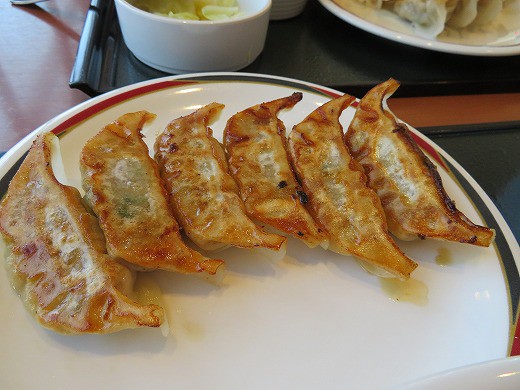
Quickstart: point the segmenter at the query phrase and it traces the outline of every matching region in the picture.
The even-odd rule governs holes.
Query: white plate
[[[465,31],[462,35],[455,32],[449,34],[444,33],[437,39],[430,39],[419,36],[413,29],[411,24],[390,11],[370,9],[354,0],[347,2],[348,9],[341,8],[331,0],[318,0],[324,7],[336,16],[350,24],[375,35],[401,43],[425,49],[442,52],[457,54],[479,56],[510,56],[520,54],[520,14],[516,25],[507,30],[501,29],[490,29],[484,32],[473,32]]]
[[[497,229],[497,245],[487,248],[428,240],[398,244],[421,265],[414,273],[409,297],[403,296],[399,302],[377,278],[366,273],[350,258],[317,249],[310,249],[296,240],[289,240],[288,256],[277,265],[252,257],[247,251],[231,250],[220,253],[228,262],[228,276],[223,287],[217,287],[195,277],[158,272],[151,274],[163,289],[172,331],[166,339],[155,329],[126,331],[110,335],[62,336],[42,328],[30,317],[9,285],[5,274],[0,275],[0,346],[0,387],[21,389],[34,387],[87,389],[98,388],[197,388],[226,389],[386,387],[456,367],[508,356],[513,330],[511,306],[518,298],[518,291],[509,291],[509,285],[517,285],[518,248],[511,232],[491,201],[459,165],[423,136],[416,134],[418,141],[435,160],[448,192],[463,212],[476,223],[486,223]],[[51,131],[61,134],[61,147],[68,174],[75,186],[80,187],[78,159],[82,144],[102,127],[124,113],[144,109],[157,113],[158,119],[144,131],[149,146],[168,121],[213,101],[225,103],[226,107],[219,121],[211,127],[219,139],[228,116],[252,105],[302,91],[305,97],[293,110],[281,113],[288,130],[317,107],[340,93],[323,87],[284,78],[248,74],[220,73],[168,77],[134,85],[97,97],[66,112],[40,127],[9,151],[0,161],[0,190],[2,194],[17,165],[38,132]],[[345,127],[351,118],[352,108],[341,117]]]
[[[402,386],[402,390],[408,389],[411,390],[463,389],[484,390],[492,389],[497,390],[516,389],[520,389],[520,357],[511,357],[503,359],[499,359],[472,365],[457,369],[451,370],[432,376],[418,380]]]

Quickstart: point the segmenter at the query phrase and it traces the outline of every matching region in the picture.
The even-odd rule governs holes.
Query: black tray
[[[302,14],[290,20],[270,22],[265,48],[262,54],[249,66],[241,71],[289,77],[316,83],[361,97],[370,87],[391,77],[398,79],[402,85],[395,96],[423,96],[486,93],[520,92],[520,56],[498,57],[480,57],[441,53],[413,47],[378,37],[352,26],[333,15],[315,0],[310,0]],[[78,48],[77,58],[70,79],[70,86],[81,90],[92,96],[134,83],[168,75],[147,66],[136,59],[124,44],[118,22],[113,0],[92,0]]]

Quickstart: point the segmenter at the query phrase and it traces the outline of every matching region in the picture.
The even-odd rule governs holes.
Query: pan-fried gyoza
[[[56,159],[59,155],[59,140],[50,132],[37,137],[11,183],[0,205],[0,233],[6,245],[6,269],[14,288],[28,310],[43,327],[65,334],[106,333],[141,327],[164,327],[166,320],[162,304],[143,303],[155,288],[134,286],[135,270],[159,269],[187,273],[215,273],[224,261],[207,258],[183,243],[179,223],[185,234],[203,250],[218,250],[229,246],[270,249],[268,255],[279,258],[285,254],[286,237],[262,230],[253,220],[269,225],[303,240],[310,248],[320,245],[343,255],[354,255],[365,269],[380,276],[407,279],[418,265],[400,250],[389,234],[405,239],[432,237],[488,247],[494,238],[494,230],[473,223],[457,209],[445,191],[435,166],[419,148],[406,127],[388,109],[386,101],[399,85],[391,79],[370,91],[360,102],[346,135],[339,121],[340,114],[356,100],[347,94],[322,105],[294,127],[287,140],[283,123],[278,117],[280,110],[293,107],[303,98],[300,93],[251,107],[234,115],[228,121],[223,135],[229,154],[213,136],[209,125],[223,109],[223,104],[211,103],[188,115],[171,121],[154,142],[155,162],[150,156],[140,130],[156,116],[145,111],[126,114],[104,128],[86,143],[80,157],[82,181],[86,194],[83,200],[78,190],[61,182]]]
[[[96,135],[88,141],[82,150],[80,161],[83,187],[86,192],[86,199],[98,217],[107,241],[108,252],[111,256],[121,258],[134,265],[148,269],[160,269],[185,273],[194,273],[205,272],[209,274],[215,274],[224,261],[207,258],[184,244],[179,233],[179,227],[168,204],[167,194],[162,184],[156,163],[149,155],[148,147],[142,139],[141,129],[145,123],[155,118],[153,114],[143,111],[126,114],[106,126]]]
[[[244,248],[255,248],[260,247],[279,251],[284,246],[287,238],[274,234],[264,232],[247,217],[244,205],[238,194],[238,187],[229,173],[224,151],[221,144],[212,136],[212,131],[208,126],[225,106],[212,102],[189,115],[176,119],[169,123],[164,131],[157,139],[155,145],[155,158],[159,165],[161,174],[166,186],[174,213],[186,234],[190,238],[200,247],[207,250],[221,249],[231,245]]]
[[[132,292],[133,276],[131,271],[107,255],[103,236],[95,217],[85,209],[79,192],[74,188],[61,184],[55,177],[51,162],[51,154],[58,153],[58,139],[50,132],[37,137],[23,163],[11,182],[6,196],[0,206],[0,230],[9,247],[6,263],[13,285],[29,311],[42,326],[61,333],[108,333],[128,328],[147,327],[160,327],[164,317],[163,309],[155,305],[140,305],[126,296]]]
[[[350,254],[368,264],[368,269],[382,276],[392,275],[406,280],[416,267],[416,263],[403,254],[388,234],[384,213],[379,199],[374,191],[366,186],[366,178],[361,167],[350,155],[343,141],[343,134],[339,119],[341,112],[355,100],[352,96],[344,95],[325,104],[317,109],[299,124],[295,126],[289,136],[289,149],[297,175],[308,198],[308,209],[313,217],[329,233],[330,249],[341,254]]]
[[[285,126],[277,116],[280,110],[292,107],[303,98],[301,93],[295,93],[290,96],[254,106],[236,114],[228,120],[224,133],[224,142],[228,155],[230,171],[237,183],[248,214],[254,219],[267,224],[283,232],[288,233],[303,240],[309,247],[314,247],[320,244],[326,246],[327,240],[326,236],[308,213],[302,203],[305,198],[302,189],[296,179],[290,164],[286,146]]]
[[[346,144],[355,158],[364,168],[368,178],[368,185],[375,190],[380,198],[387,217],[390,232],[404,240],[429,237],[437,238],[483,246],[489,246],[494,237],[494,230],[473,224],[466,216],[457,209],[443,188],[441,179],[435,167],[425,154],[421,151],[411,136],[405,124],[398,121],[387,106],[387,100],[400,85],[397,81],[391,79],[371,89],[360,102],[345,137]]]

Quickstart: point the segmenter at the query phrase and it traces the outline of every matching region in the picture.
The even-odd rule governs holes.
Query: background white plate
[[[451,370],[404,385],[402,390],[427,390],[450,389],[471,389],[475,390],[480,389],[486,390],[490,389],[497,390],[511,390],[520,388],[520,357],[516,356],[503,359],[499,359],[477,364],[467,366],[462,368]]]
[[[520,54],[520,15],[516,27],[506,31],[490,29],[490,31],[475,33],[466,32],[462,35],[454,33],[448,36],[444,36],[439,39],[430,39],[419,36],[413,29],[411,24],[390,11],[371,9],[353,0],[348,3],[348,9],[341,8],[331,0],[318,0],[324,7],[336,16],[350,24],[375,35],[401,43],[425,49],[442,52],[457,54],[479,56],[508,56]]]
[[[429,240],[397,244],[420,265],[414,273],[410,296],[395,300],[378,278],[365,273],[352,259],[318,249],[309,249],[297,240],[289,240],[287,258],[275,265],[236,249],[220,253],[227,261],[228,276],[223,286],[215,286],[195,277],[158,272],[147,274],[159,283],[164,293],[172,331],[166,339],[155,329],[126,331],[110,335],[63,336],[40,328],[25,310],[9,284],[5,273],[0,274],[0,312],[4,315],[0,325],[0,387],[5,389],[42,388],[199,388],[226,389],[387,387],[452,368],[507,356],[512,329],[509,296],[497,247],[484,248]],[[83,144],[102,127],[124,113],[144,109],[158,114],[156,121],[144,131],[148,145],[170,120],[213,101],[224,103],[226,107],[219,121],[212,126],[216,137],[220,139],[226,119],[243,108],[301,91],[305,98],[291,110],[281,114],[288,130],[317,107],[339,93],[323,87],[284,78],[256,75],[223,73],[170,77],[137,84],[97,97],[66,112],[42,126],[19,143],[0,160],[1,191],[14,173],[12,168],[28,149],[35,134],[47,131],[61,133],[61,147],[69,178],[79,187],[78,157]],[[476,223],[483,223],[473,202],[484,205],[504,232],[515,256],[519,252],[511,232],[487,196],[457,163],[439,151],[478,195],[479,199],[469,199],[450,171],[438,167],[447,191],[466,215]],[[350,109],[341,117],[346,129],[354,110]],[[431,142],[419,135],[424,145],[431,147]],[[436,261],[439,256],[451,262]]]

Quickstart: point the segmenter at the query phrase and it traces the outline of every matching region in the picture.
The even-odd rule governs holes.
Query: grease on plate
[[[448,249],[444,247],[440,247],[439,249],[438,247],[438,253],[436,257],[435,256],[435,261],[438,265],[443,266],[448,266],[452,264],[453,262],[453,257],[452,253]]]
[[[186,335],[191,339],[195,341],[199,341],[203,339],[205,335],[205,331],[203,327],[199,324],[191,321],[185,321],[182,325],[182,327]]]
[[[160,287],[154,279],[146,274],[142,273],[137,273],[136,279],[134,285],[134,297],[140,304],[154,304],[162,307],[165,312],[164,322],[160,328],[164,337],[168,336],[170,332],[170,328],[168,318],[166,311],[166,307]]]
[[[390,298],[395,301],[402,302],[407,302],[415,304],[419,306],[426,306],[428,303],[428,287],[422,282],[416,279],[411,278],[405,281],[402,281],[396,278],[380,278],[380,283],[383,290],[387,295]]]

